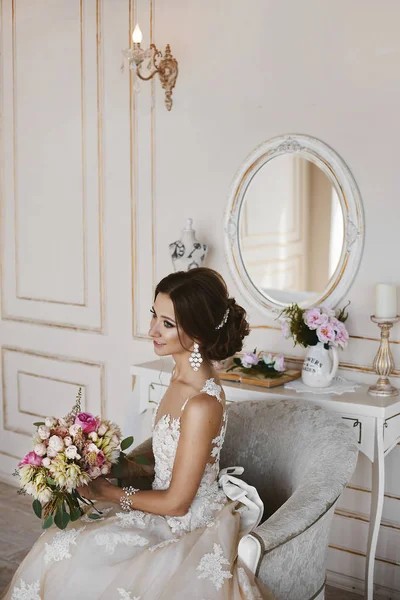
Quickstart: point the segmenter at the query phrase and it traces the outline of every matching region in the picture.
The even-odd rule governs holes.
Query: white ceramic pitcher
[[[327,387],[331,384],[332,380],[336,373],[338,367],[339,361],[338,351],[336,347],[332,347],[328,350],[324,347],[324,343],[318,342],[316,345],[308,347],[306,356],[303,363],[302,372],[302,380],[304,384],[310,387]]]

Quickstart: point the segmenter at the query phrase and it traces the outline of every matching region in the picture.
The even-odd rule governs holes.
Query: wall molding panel
[[[82,408],[97,415],[104,416],[105,387],[104,382],[104,364],[57,355],[40,353],[26,349],[3,346],[1,352],[2,401],[0,454],[7,454],[10,447],[20,456],[31,449],[31,437],[34,430],[33,423],[45,416],[63,416],[73,407],[78,389],[82,387],[83,395]]]
[[[3,203],[2,244],[2,319],[99,332],[104,329],[103,284],[102,149],[101,144],[102,110],[101,19],[101,0],[71,0],[66,11],[61,11],[49,0],[28,3],[23,0],[11,0],[3,4],[2,42],[3,120],[2,153],[4,164],[1,195]],[[46,60],[46,70],[40,67]]]

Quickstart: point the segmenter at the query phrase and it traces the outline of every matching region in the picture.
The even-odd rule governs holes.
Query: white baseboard
[[[326,573],[326,583],[327,585],[362,595],[364,594],[364,581],[357,578],[350,577],[346,575],[327,570]],[[380,598],[390,600],[400,600],[400,592],[380,585],[374,585],[374,598]]]

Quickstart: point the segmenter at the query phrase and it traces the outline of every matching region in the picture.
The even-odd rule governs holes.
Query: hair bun
[[[228,303],[229,313],[225,324],[218,331],[218,336],[216,342],[209,348],[205,350],[206,357],[210,360],[218,361],[223,360],[241,351],[243,346],[243,341],[250,331],[249,324],[246,317],[246,312],[243,307],[237,304],[235,298],[228,298]]]

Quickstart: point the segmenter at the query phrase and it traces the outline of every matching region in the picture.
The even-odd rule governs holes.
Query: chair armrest
[[[251,533],[260,542],[263,554],[270,552],[279,546],[298,536],[308,529],[328,512],[337,501],[340,495],[333,498],[325,497],[321,488],[313,489],[313,486],[298,488],[283,505],[268,519],[255,528]]]
[[[131,451],[127,454],[128,458],[132,458],[139,455],[143,455],[148,453],[152,453],[152,438],[149,438],[137,446]]]

